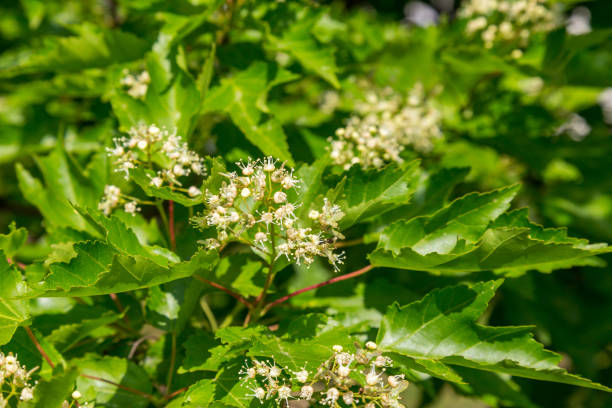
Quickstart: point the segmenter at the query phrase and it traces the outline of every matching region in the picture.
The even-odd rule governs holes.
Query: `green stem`
[[[218,328],[218,324],[214,314],[207,301],[206,296],[203,296],[200,301],[200,303],[201,307],[205,314],[211,327],[212,333],[216,332]]]
[[[163,207],[162,201],[160,200],[156,200],[155,205],[157,208],[163,223],[164,227],[165,230],[168,237],[168,242],[170,242],[170,228],[167,216]]]
[[[175,368],[176,358],[176,333],[174,330],[171,335],[171,355],[170,366],[167,379],[166,390],[165,394],[167,395],[170,394],[173,376]]]

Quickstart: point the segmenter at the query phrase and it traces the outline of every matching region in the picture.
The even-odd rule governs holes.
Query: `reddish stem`
[[[184,387],[180,389],[175,391],[168,395],[164,396],[164,399],[171,399],[180,394],[186,391],[189,387]]]
[[[172,251],[176,251],[175,225],[174,220],[174,202],[173,200],[169,200],[168,204],[169,226],[169,232],[171,244]]]
[[[237,299],[240,303],[244,304],[247,308],[251,309],[252,305],[241,296],[238,294],[228,289],[217,283],[208,280],[202,277],[197,275],[193,275],[194,278],[210,285],[218,289],[223,291],[233,297]]]
[[[280,298],[266,305],[263,310],[261,314],[263,315],[269,311],[272,308],[284,302],[293,297],[305,292],[309,291],[337,282],[353,278],[361,275],[366,273],[375,267],[372,265],[368,265],[368,266],[352,272],[339,276],[333,278],[323,282],[303,288]]]
[[[25,326],[25,329],[29,337],[41,355],[47,362],[53,369],[55,367],[55,365],[52,361],[49,356],[44,350],[38,341],[30,328],[31,327]]]
[[[23,263],[16,261],[18,262],[13,261],[11,257],[6,258],[6,259],[9,264],[13,264],[22,270],[25,270],[27,265],[26,265]]]

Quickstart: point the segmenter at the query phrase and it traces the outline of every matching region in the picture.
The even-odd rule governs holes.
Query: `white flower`
[[[389,385],[393,388],[394,388],[398,387],[403,380],[404,379],[404,375],[403,374],[401,375],[389,376],[387,379]]]
[[[353,393],[354,392],[348,391],[342,395],[342,398],[345,404],[350,405],[352,405],[354,400]]]
[[[287,200],[287,196],[284,192],[280,191],[279,191],[275,193],[273,197],[274,202],[279,204],[284,202]]]
[[[24,387],[21,391],[20,398],[20,400],[25,401],[29,401],[33,399],[33,391],[32,389],[28,387]]]
[[[151,178],[150,185],[159,188],[161,187],[163,183],[163,179],[160,177],[156,177],[158,176]]]
[[[190,197],[194,197],[198,196],[202,194],[201,190],[199,189],[195,186],[190,186],[188,190],[188,194]]]
[[[343,347],[340,345],[334,345],[332,348],[334,352],[339,353],[343,351]]]
[[[376,343],[372,341],[369,341],[365,343],[365,347],[371,350],[375,350],[377,349],[377,345]]]
[[[136,212],[140,211],[140,208],[137,207],[137,202],[135,201],[131,201],[124,204],[124,211],[129,214],[133,214],[131,215],[134,216]]]
[[[295,373],[296,378],[298,382],[303,383],[307,382],[308,380],[309,373],[305,369]]]
[[[251,191],[248,187],[244,187],[241,191],[241,196],[244,198],[246,198],[250,196],[251,195]]]
[[[375,370],[374,365],[372,365],[372,367],[370,371],[366,376],[366,381],[367,385],[372,386],[374,386],[380,383],[382,373],[377,374]]]
[[[77,400],[81,398],[82,397],[81,393],[77,390],[76,390],[74,391],[73,391],[71,395],[73,399]]]
[[[336,402],[340,395],[339,391],[336,388],[332,387],[327,390],[326,394],[325,403],[332,405]]]
[[[268,241],[268,235],[265,233],[260,231],[256,233],[254,238],[256,243],[260,243],[260,244]]]
[[[305,385],[301,388],[300,393],[300,397],[306,399],[306,400],[310,400],[314,392],[314,390],[312,386],[308,385]]]

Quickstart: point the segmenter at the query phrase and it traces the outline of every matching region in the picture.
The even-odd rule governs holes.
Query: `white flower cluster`
[[[356,105],[357,114],[351,117],[345,127],[336,130],[336,138],[329,138],[330,145],[330,155],[335,164],[340,165],[347,169],[356,163],[365,168],[379,168],[389,162],[403,162],[401,154],[407,146],[411,146],[415,151],[426,152],[432,149],[434,141],[443,137],[440,127],[441,113],[427,96],[422,84],[418,83],[410,91],[406,97],[398,94],[390,88],[372,91],[366,95],[366,100]]]
[[[342,346],[338,345],[333,346],[333,354],[314,371],[310,372],[304,368],[298,371],[294,371],[278,366],[273,362],[254,360],[247,362],[240,372],[243,376],[244,386],[251,390],[253,394],[246,394],[262,402],[272,400],[288,408],[290,399],[313,404],[317,403],[337,408],[342,406],[372,408],[378,407],[403,408],[400,395],[409,384],[402,375],[390,375],[386,373],[387,368],[392,368],[393,361],[376,351],[377,345],[371,341],[366,343],[365,348],[360,348],[354,353],[345,352]]]
[[[0,408],[7,407],[10,401],[13,397],[22,401],[29,401],[33,399],[33,387],[30,383],[31,374],[39,367],[29,371],[18,361],[17,357],[10,353],[6,355],[0,352]]]
[[[480,36],[486,48],[491,48],[497,44],[504,44],[514,48],[510,55],[514,58],[521,58],[523,48],[527,46],[532,33],[549,31],[556,27],[559,17],[552,10],[548,8],[545,0],[470,0],[463,3],[458,16],[468,19],[465,30],[466,34],[471,37]]]
[[[126,69],[121,73],[124,75],[120,82],[122,86],[123,86],[127,89],[127,93],[132,97],[136,99],[144,98],[147,92],[148,86],[151,80],[149,73],[145,70],[137,75],[132,74]]]
[[[204,165],[204,159],[189,149],[187,143],[183,142],[181,137],[155,125],[149,126],[143,124],[130,128],[127,136],[119,137],[114,139],[114,147],[107,149],[109,156],[114,159],[115,171],[125,173],[125,179],[129,179],[130,170],[140,166],[145,168],[158,169],[155,176],[151,177],[150,185],[159,188],[166,185],[175,190],[186,192],[190,197],[196,197],[201,195],[199,188],[195,186],[183,188],[179,178],[193,173],[200,176],[206,176],[206,169]],[[140,210],[137,205],[138,201],[130,197],[122,195],[119,188],[108,184],[105,188],[105,195],[98,207],[107,215],[119,205],[123,203],[125,212],[133,214]]]
[[[231,241],[243,242],[274,259],[284,256],[289,260],[310,265],[316,256],[325,257],[337,269],[344,256],[333,251],[336,240],[343,237],[338,230],[338,221],[345,215],[339,207],[326,200],[321,208],[311,210],[308,215],[308,219],[299,219],[295,212],[299,205],[290,201],[288,193],[299,188],[300,180],[294,177],[293,170],[286,168],[284,164],[277,165],[277,161],[270,156],[262,160],[249,160],[245,163],[237,162],[242,172],[221,173],[226,179],[217,191],[206,191],[205,210],[202,214],[192,218],[192,222],[200,228],[215,227],[216,237],[202,241],[208,249],[222,248]]]

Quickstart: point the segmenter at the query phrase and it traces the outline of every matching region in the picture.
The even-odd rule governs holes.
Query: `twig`
[[[185,387],[181,388],[168,395],[164,396],[164,399],[171,399],[180,394],[184,392],[190,388],[188,387]]]
[[[208,280],[204,278],[197,275],[193,275],[193,279],[194,278],[210,285],[218,289],[223,291],[233,297],[237,299],[238,301],[246,306],[250,309],[253,307],[252,304],[245,300],[243,297],[236,293],[228,289],[217,283]]]
[[[53,369],[55,367],[55,365],[52,361],[49,356],[42,347],[38,341],[30,328],[31,327],[25,326],[25,329],[29,337],[41,355],[47,362]]]
[[[309,291],[337,282],[353,278],[359,276],[368,272],[375,267],[372,265],[368,265],[368,266],[352,272],[339,276],[333,278],[323,282],[303,288],[294,292],[284,296],[266,305],[262,311],[261,315],[263,316],[266,313],[272,308],[284,302],[293,297],[305,292]]]

